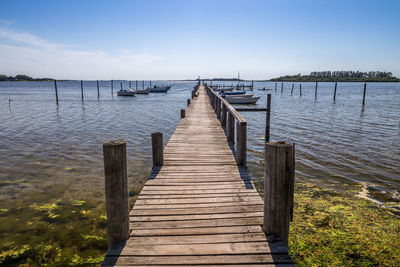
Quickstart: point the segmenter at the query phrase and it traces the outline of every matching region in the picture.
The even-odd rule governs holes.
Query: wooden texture
[[[100,96],[99,83],[98,79],[97,81],[97,89],[98,99]]]
[[[335,83],[334,92],[333,101],[337,100],[336,99],[337,83],[336,81]]]
[[[266,111],[267,109],[266,116],[266,121],[265,138],[265,142],[269,142],[270,140],[270,123],[271,105],[271,94],[267,94],[267,104]],[[292,88],[293,90],[293,85]]]
[[[186,118],[180,121],[176,130],[164,148],[164,165],[160,168],[154,168],[150,177],[138,197],[130,214],[130,224],[131,230],[129,239],[125,244],[115,245],[109,249],[102,266],[191,266],[195,265],[210,266],[238,265],[257,266],[294,266],[288,254],[287,246],[282,241],[270,242],[262,230],[263,214],[263,203],[252,182],[245,168],[238,166],[226,139],[224,131],[211,105],[217,98],[208,96],[203,85],[198,87],[197,95],[186,110]]]
[[[155,132],[151,134],[152,142],[152,153],[153,163],[153,167],[160,166],[162,166],[164,162],[163,151],[163,134],[160,132]]]
[[[365,103],[366,91],[367,84],[365,83],[364,83],[363,96],[362,104],[364,107]]]
[[[266,144],[265,151],[265,169],[264,192],[264,230],[267,234],[276,235],[282,238],[286,242],[288,242],[289,228],[293,198],[294,178],[294,164],[293,145],[282,142],[270,142]]]
[[[183,118],[185,118],[185,109],[181,109],[180,112],[180,116],[181,120]]]
[[[55,79],[54,82],[55,89],[56,101],[57,106],[59,104],[58,95],[57,81]]]
[[[110,246],[114,243],[123,242],[129,238],[129,212],[128,193],[127,170],[126,145],[124,141],[119,140],[117,141],[113,141],[103,144],[104,165],[106,197],[107,223],[108,242]]]
[[[81,100],[83,101],[84,100],[83,87],[83,82],[81,79]]]

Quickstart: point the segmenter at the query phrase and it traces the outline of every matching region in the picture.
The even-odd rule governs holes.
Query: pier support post
[[[281,84],[281,93],[283,93],[283,81]]]
[[[289,233],[289,225],[291,217],[291,212],[293,205],[294,179],[294,166],[295,162],[294,151],[294,145],[283,142],[268,142],[265,147],[265,165],[264,188],[264,218],[263,229],[267,235],[279,235],[287,244]]]
[[[247,123],[245,122],[239,122],[236,124],[237,138],[237,142],[236,146],[237,158],[236,156],[237,161],[237,165],[239,165],[246,166],[246,162],[247,144]]]
[[[221,124],[224,128],[226,126],[227,116],[227,108],[225,104],[223,102],[222,105],[221,120]]]
[[[318,86],[318,82],[316,82],[315,87],[315,100],[317,98]]]
[[[277,82],[275,82],[275,92],[277,92]]]
[[[267,105],[266,110],[267,108],[266,115],[266,122],[265,137],[265,141],[268,142],[269,142],[270,138],[270,122],[271,104],[271,94],[267,94]]]
[[[97,79],[97,87],[98,99],[100,96],[99,86],[99,82]]]
[[[113,97],[113,92],[114,82],[115,81],[111,80],[111,94]]]
[[[217,119],[220,119],[221,117],[221,102],[220,98],[217,97],[217,107],[216,111],[217,115]]]
[[[334,91],[333,101],[337,100],[336,99],[337,83],[338,82],[335,82],[335,86]]]
[[[191,102],[191,100],[189,99],[187,99],[187,106],[189,106]]]
[[[303,85],[299,84],[299,87],[300,91],[299,89],[300,96],[301,98],[302,94],[302,86]]]
[[[294,84],[292,84],[291,92],[291,96],[292,94],[293,96]]]
[[[129,88],[131,88],[131,81],[129,81]]]
[[[366,105],[365,104],[366,90],[367,85],[368,84],[364,83],[363,95],[362,106]]]
[[[59,105],[58,97],[58,93],[57,82],[58,81],[54,80],[55,91],[56,99],[56,104]]]
[[[114,243],[123,242],[129,238],[129,213],[128,192],[127,169],[126,143],[122,140],[108,142],[103,144],[104,167],[105,177],[106,203],[107,219],[107,230],[109,247]]]
[[[180,116],[181,120],[183,118],[185,118],[185,109],[181,109],[180,112]]]
[[[83,101],[84,100],[83,87],[83,82],[81,79],[81,100]]]
[[[153,163],[153,167],[160,166],[164,165],[163,164],[164,159],[163,156],[163,134],[160,132],[154,132],[151,134],[152,140],[152,151]]]
[[[233,115],[229,110],[228,113],[228,118],[227,135],[227,140],[233,142],[235,141],[234,136],[234,128],[235,119]]]

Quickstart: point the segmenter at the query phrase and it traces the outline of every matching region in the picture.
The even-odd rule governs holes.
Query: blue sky
[[[265,79],[287,74],[308,73],[315,70],[354,70],[367,71],[374,70],[389,71],[400,77],[400,1],[321,1],[314,0],[246,1],[202,0],[170,1],[166,0],[118,1],[83,0],[79,1],[38,1],[2,0],[0,6],[0,72],[10,75],[27,74],[36,77],[52,77],[60,79],[181,79],[201,77],[235,77],[239,70],[243,79]]]

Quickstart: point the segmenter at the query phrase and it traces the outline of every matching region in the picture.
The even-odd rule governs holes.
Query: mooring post
[[[180,112],[180,116],[181,120],[183,118],[185,118],[185,109],[181,109]]]
[[[189,106],[191,101],[190,99],[187,99],[187,106]]]
[[[270,122],[271,104],[271,94],[267,94],[267,105],[266,110],[267,108],[266,115],[266,122],[265,137],[265,141],[268,142],[269,142],[270,138]]]
[[[138,89],[138,80],[136,80],[136,92]]]
[[[220,119],[221,117],[221,101],[219,97],[217,97],[217,107],[216,111],[217,115],[217,119]]]
[[[236,146],[237,150],[237,158],[236,156],[237,161],[237,165],[247,166],[246,165],[246,161],[247,143],[247,123],[245,122],[237,122],[236,126],[237,136],[237,142]]]
[[[235,124],[235,119],[233,115],[229,110],[228,112],[228,118],[227,135],[227,140],[233,142],[234,144],[235,140],[234,135]]]
[[[366,105],[365,104],[366,90],[367,85],[368,84],[364,83],[363,95],[362,106]]]
[[[129,88],[131,88],[131,81],[129,81]]]
[[[111,94],[113,97],[113,90],[114,84],[113,86],[114,81],[112,79],[111,81]]]
[[[302,94],[302,87],[300,83],[299,86],[300,91],[299,89],[300,95],[301,98]]]
[[[281,93],[283,93],[283,81],[281,84]]]
[[[144,80],[142,80],[142,88],[144,91]]]
[[[254,80],[252,80],[251,87],[253,91],[254,85]]]
[[[122,88],[122,82],[120,82],[120,88],[122,91],[123,86]]]
[[[294,84],[292,84],[291,92],[291,96],[292,94],[293,96]]]
[[[318,80],[315,85],[315,100],[317,98],[318,86]]]
[[[192,90],[191,93],[191,97],[193,100],[194,96],[194,90]]]
[[[99,86],[99,82],[97,79],[97,87],[98,99],[100,96]]]
[[[152,83],[150,79],[149,83],[149,87],[151,87]]]
[[[163,134],[160,132],[154,132],[151,134],[152,140],[152,151],[153,163],[153,167],[160,166],[164,165],[163,164],[164,159],[163,156]]]
[[[81,79],[81,100],[83,101],[84,100],[83,87],[83,82]]]
[[[277,92],[277,82],[275,82],[275,92]]]
[[[107,222],[107,231],[109,248],[114,243],[123,242],[129,238],[129,207],[128,198],[129,196],[128,191],[127,168],[126,143],[122,140],[108,142],[103,144],[104,167],[105,179],[106,202]]]
[[[268,142],[265,147],[265,165],[264,188],[264,218],[263,229],[267,235],[276,235],[282,238],[287,244],[289,233],[289,225],[291,217],[291,211],[293,202],[294,182],[294,163],[295,161],[293,145],[283,142]]]
[[[55,91],[56,99],[56,104],[59,105],[58,96],[57,82],[58,81],[54,80]]]
[[[335,82],[335,86],[334,91],[333,101],[337,100],[336,99],[337,83],[338,82]]]

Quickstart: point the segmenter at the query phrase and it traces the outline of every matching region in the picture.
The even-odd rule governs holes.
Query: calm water
[[[104,190],[103,180],[102,143],[114,139],[125,139],[128,143],[128,169],[131,183],[143,183],[151,168],[151,132],[160,131],[164,133],[164,143],[171,136],[178,123],[181,109],[185,107],[195,82],[154,82],[153,84],[170,84],[173,88],[166,94],[137,95],[133,98],[116,97],[115,93],[120,83],[115,81],[114,96],[111,95],[110,81],[100,82],[100,96],[98,100],[96,82],[84,82],[84,103],[80,98],[80,81],[58,82],[60,105],[56,106],[53,82],[0,82],[0,197],[10,199],[21,196],[30,191],[46,192],[46,188],[57,186],[64,187],[64,194],[73,196],[83,194],[102,198]],[[318,100],[314,100],[314,83],[302,83],[303,96],[299,97],[299,84],[295,84],[294,94],[290,97],[291,83],[285,83],[283,93],[279,82],[277,92],[253,90],[253,94],[261,96],[257,106],[265,107],[267,93],[272,93],[271,139],[296,142],[296,176],[298,180],[318,183],[324,186],[340,188],[345,185],[366,182],[386,190],[400,191],[400,83],[368,83],[365,110],[361,106],[363,84],[359,83],[338,83],[336,103],[332,103],[334,83],[319,83]],[[265,112],[243,113],[248,123],[248,167],[254,178],[261,178],[263,167],[263,141],[265,122]],[[255,83],[256,88],[274,88],[274,83]]]

